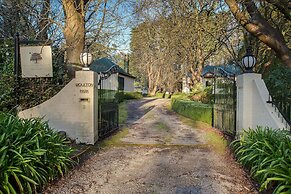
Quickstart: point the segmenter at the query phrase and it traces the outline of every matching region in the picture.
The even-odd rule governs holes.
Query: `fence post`
[[[237,111],[236,113],[237,109],[236,106],[238,105],[236,104],[237,98],[237,93],[236,86],[237,88],[236,83],[236,78],[234,74],[233,79],[233,104],[234,120],[234,135],[236,135],[236,130],[237,120],[236,115],[237,117]]]
[[[14,74],[15,78],[14,89],[14,95],[16,102],[16,108],[19,104],[19,86],[20,88],[19,72],[20,68],[19,67],[19,55],[20,57],[19,50],[19,34],[18,31],[15,35],[14,40]]]

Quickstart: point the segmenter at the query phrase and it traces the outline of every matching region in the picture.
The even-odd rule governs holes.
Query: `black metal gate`
[[[235,77],[215,77],[214,80],[214,97],[215,95],[213,110],[213,127],[220,129],[223,133],[232,137],[234,137],[236,133],[236,84]]]
[[[100,86],[98,92],[98,102],[99,106],[98,107],[98,136],[102,138],[102,137],[106,137],[108,135],[112,132],[118,129],[119,125],[118,103],[116,99],[116,94],[119,90],[115,90],[103,89],[103,84],[106,80],[107,79],[103,79],[102,75],[100,75],[101,77],[99,84]]]

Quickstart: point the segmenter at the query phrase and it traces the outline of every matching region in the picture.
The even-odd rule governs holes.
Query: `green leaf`
[[[12,171],[13,172],[11,172],[18,186],[21,193],[23,193],[24,190],[21,182],[16,174]]]
[[[38,185],[35,181],[31,179],[24,175],[20,175],[22,178],[35,185]]]
[[[10,192],[10,193],[14,194],[18,194],[17,193],[11,184],[8,182],[8,184],[7,184],[9,188]]]

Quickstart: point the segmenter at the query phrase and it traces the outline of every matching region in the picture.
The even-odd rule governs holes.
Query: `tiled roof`
[[[231,65],[227,64],[229,65],[212,66],[205,66],[202,72],[201,76],[204,77],[220,77],[235,76],[241,74],[242,72],[241,68],[239,66],[232,64]]]
[[[134,78],[136,78],[130,74],[126,72],[119,66],[115,63],[113,62],[109,59],[104,57],[105,58],[103,58],[96,60],[93,61],[89,68],[93,71],[99,73],[105,73],[109,71],[112,67],[117,66],[118,68],[118,73],[122,74],[122,75]]]

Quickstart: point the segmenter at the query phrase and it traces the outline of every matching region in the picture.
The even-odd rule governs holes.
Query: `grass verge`
[[[201,121],[206,123],[211,124],[212,120],[212,106],[208,104],[205,104],[198,102],[187,100],[179,99],[175,99],[174,97],[171,102],[171,106],[172,110],[173,110],[179,114],[189,118],[195,121]]]
[[[122,129],[115,134],[110,137],[106,139],[101,142],[100,146],[104,148],[105,147],[118,146],[122,144],[121,141],[121,139],[125,137],[129,133],[129,129],[127,128],[123,128],[125,129]]]
[[[119,124],[125,124],[128,117],[128,113],[127,102],[125,101],[126,102],[119,103]]]
[[[195,129],[202,131],[203,137],[207,142],[207,144],[211,146],[217,153],[221,154],[225,154],[227,149],[227,142],[221,133],[212,128],[210,124],[204,122],[192,120],[192,119],[185,117],[180,115],[179,118],[183,123]]]

